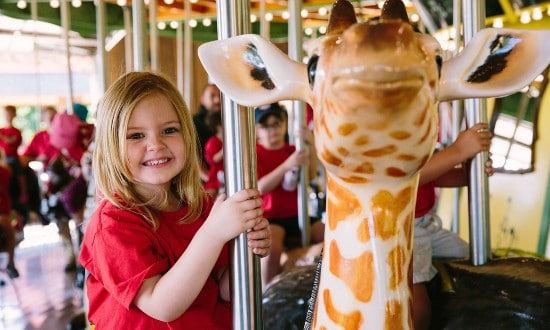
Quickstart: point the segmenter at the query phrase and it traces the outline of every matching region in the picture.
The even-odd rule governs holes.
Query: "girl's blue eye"
[[[164,134],[173,134],[179,131],[178,130],[178,129],[174,127],[169,127],[164,130]]]
[[[126,138],[132,140],[139,139],[143,137],[143,134],[141,133],[133,133],[131,134]]]

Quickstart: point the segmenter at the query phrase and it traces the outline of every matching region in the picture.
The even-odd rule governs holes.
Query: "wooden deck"
[[[66,257],[57,232],[57,226],[53,223],[47,226],[36,224],[27,225],[25,229],[25,238],[16,249],[16,266],[20,274],[19,278],[9,279],[5,271],[0,271],[0,330],[60,330],[67,329],[67,325],[74,316],[82,312],[82,291],[74,286],[75,272],[64,273]]]

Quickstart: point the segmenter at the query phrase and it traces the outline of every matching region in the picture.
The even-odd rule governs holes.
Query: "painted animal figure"
[[[287,99],[303,100],[314,108],[314,131],[318,155],[327,170],[327,220],[321,276],[313,320],[313,329],[412,329],[411,305],[412,243],[413,216],[419,170],[432,154],[437,130],[437,101],[469,97],[488,97],[508,94],[524,87],[548,65],[549,46],[544,40],[550,38],[550,31],[485,30],[479,33],[457,57],[441,64],[439,44],[432,37],[413,32],[404,7],[400,0],[386,0],[380,19],[373,22],[357,23],[353,7],[348,1],[338,0],[333,6],[326,36],[318,44],[307,65],[291,60],[272,44],[256,35],[244,35],[204,44],[199,49],[199,56],[207,72],[224,93],[236,102],[246,106],[256,106]]]

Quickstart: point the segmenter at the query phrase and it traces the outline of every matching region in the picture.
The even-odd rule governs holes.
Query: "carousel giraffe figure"
[[[386,0],[380,19],[372,22],[357,23],[353,6],[346,0],[337,0],[333,6],[326,36],[319,40],[307,65],[293,61],[272,44],[255,35],[245,35],[204,44],[199,49],[199,56],[208,73],[224,93],[237,102],[247,106],[256,106],[287,99],[299,99],[311,104],[314,111],[314,132],[318,155],[327,170],[327,221],[320,281],[313,319],[313,329],[412,329],[411,306],[412,246],[414,209],[419,170],[432,154],[437,132],[437,101],[469,97],[488,97],[504,95],[519,90],[535,78],[548,64],[547,54],[550,50],[542,41],[550,36],[550,31],[519,31],[504,29],[487,29],[477,35],[460,55],[442,64],[439,45],[432,37],[413,32],[404,6],[400,0]]]

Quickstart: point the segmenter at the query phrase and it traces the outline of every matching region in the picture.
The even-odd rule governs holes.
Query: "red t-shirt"
[[[415,218],[421,217],[425,215],[432,210],[435,205],[436,199],[435,189],[435,185],[433,181],[422,185],[418,186],[416,202],[415,211]]]
[[[8,187],[9,185],[10,173],[8,169],[0,165],[0,214],[9,215],[11,211],[11,202]]]
[[[50,143],[50,139],[49,134],[47,130],[43,130],[36,133],[30,142],[26,147],[23,153],[23,156],[26,156],[32,159],[41,158],[46,165],[55,157],[60,154],[60,151]],[[79,162],[85,150],[80,146],[76,146],[67,150],[71,159]]]
[[[264,217],[268,219],[273,219],[294,217],[298,215],[297,198],[297,189],[290,191],[284,190],[280,183],[275,189],[261,196],[263,200]],[[287,143],[282,148],[275,150],[268,150],[258,144],[256,145],[257,159],[257,175],[258,179],[271,172],[281,164],[294,153],[296,147]]]
[[[205,159],[209,166],[208,180],[205,184],[205,189],[220,189],[220,183],[218,179],[218,172],[224,172],[224,164],[223,157],[219,162],[215,162],[213,158],[215,154],[219,152],[223,147],[223,141],[216,136],[212,136],[212,137],[208,139],[205,145],[204,152]]]
[[[211,276],[207,279],[202,290],[191,306],[177,319],[171,322],[161,322],[145,314],[132,303],[144,280],[153,276],[167,272],[185,251],[195,234],[204,222],[213,203],[209,198],[202,216],[192,223],[180,224],[176,221],[188,211],[186,207],[174,212],[159,214],[160,226],[156,232],[141,216],[118,208],[106,200],[101,201],[87,226],[81,251],[79,261],[89,273],[86,284],[89,301],[89,320],[99,329],[232,329],[232,313],[229,304],[219,301],[219,286]],[[229,260],[227,244],[215,265],[214,272],[228,265]],[[182,283],[182,285],[194,285],[191,283]]]
[[[22,136],[20,130],[12,126],[8,127],[0,128],[0,134],[6,136],[11,137],[15,137],[16,139],[14,142],[10,143],[7,142],[0,138],[0,147],[4,149],[6,157],[16,157],[18,154],[18,149],[22,142]]]

